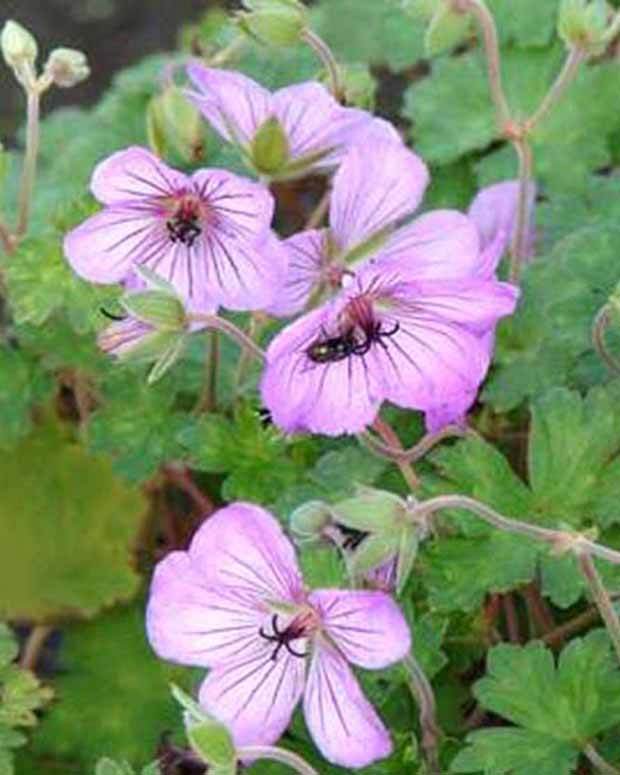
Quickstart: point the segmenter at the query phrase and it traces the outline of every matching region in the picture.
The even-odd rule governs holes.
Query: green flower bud
[[[356,577],[360,577],[382,565],[395,555],[398,550],[398,535],[389,535],[384,533],[370,536],[364,539],[355,550],[351,556],[349,565],[352,572]]]
[[[598,55],[604,51],[608,42],[607,28],[608,16],[606,0],[563,0],[559,10],[558,25],[558,34],[569,48],[575,48],[590,55]]]
[[[246,0],[244,4],[250,12],[240,12],[236,18],[241,29],[247,34],[265,44],[276,46],[292,46],[300,41],[303,33],[308,25],[308,16],[306,7],[296,0]]]
[[[5,24],[0,35],[0,45],[4,59],[9,66],[17,70],[21,70],[25,66],[29,66],[33,67],[37,57],[38,51],[37,43],[33,35],[20,24],[12,20],[8,20]]]
[[[151,326],[160,331],[184,331],[187,326],[186,310],[182,302],[176,295],[160,290],[148,290],[143,292],[128,294],[121,298],[120,303],[131,316]]]
[[[358,492],[356,496],[339,502],[333,506],[336,521],[348,527],[362,532],[381,533],[398,530],[409,518],[409,508],[406,501],[393,493],[366,487],[358,487]]]
[[[346,105],[356,107],[373,112],[375,107],[375,99],[377,87],[377,83],[368,66],[360,63],[340,66],[340,75],[343,88],[343,94]]]
[[[320,541],[322,537],[322,532],[324,528],[334,523],[334,514],[332,509],[326,502],[318,501],[310,501],[295,509],[290,516],[289,521],[291,530],[298,540],[305,542],[316,541]]]
[[[81,51],[69,48],[57,48],[51,52],[45,65],[44,72],[52,81],[57,86],[64,88],[71,88],[89,77],[90,71],[86,55]]]
[[[471,15],[456,10],[452,2],[446,1],[437,6],[425,34],[425,46],[428,56],[435,56],[456,47],[466,38],[471,26]]]
[[[205,140],[204,125],[199,112],[189,101],[176,86],[168,86],[163,93],[152,98],[147,108],[146,119],[149,144],[158,155],[163,157],[171,150],[175,150],[185,162],[192,163],[200,160],[204,156]]]
[[[285,168],[290,155],[288,139],[278,119],[270,116],[258,129],[254,137],[250,153],[252,162],[258,172],[268,175],[275,175]]]

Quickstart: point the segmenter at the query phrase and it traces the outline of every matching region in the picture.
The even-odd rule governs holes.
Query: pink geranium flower
[[[112,283],[128,280],[137,266],[144,266],[155,271],[174,286],[178,293],[199,309],[221,305],[234,309],[260,309],[274,299],[286,268],[286,256],[270,227],[274,206],[273,198],[265,187],[221,169],[202,169],[188,176],[169,167],[145,148],[133,147],[114,154],[98,165],[92,176],[91,191],[105,208],[70,232],[65,239],[64,249],[71,266],[79,275],[93,282]]]
[[[365,111],[341,106],[321,83],[313,82],[292,85],[272,93],[248,77],[238,72],[209,68],[197,62],[188,66],[187,73],[196,90],[187,94],[212,126],[225,140],[238,146],[245,158],[256,167],[254,142],[260,130],[270,121],[276,119],[286,143],[286,152],[280,171],[267,170],[271,178],[289,178],[315,171],[329,170],[336,167],[352,143],[383,139],[400,140],[398,133],[388,122],[375,118]]]
[[[435,430],[450,422],[461,420],[474,399],[490,363],[488,336],[499,318],[514,311],[519,291],[512,285],[491,280],[458,276],[459,254],[449,263],[440,253],[436,264],[429,250],[427,262],[372,262],[356,273],[355,279],[331,300],[288,326],[273,341],[267,351],[267,363],[261,385],[262,398],[275,423],[288,432],[307,431],[332,435],[361,432],[373,422],[383,401],[390,401],[398,406],[425,411],[428,430]],[[451,263],[456,279],[446,278]]]
[[[351,768],[363,767],[390,754],[390,737],[378,715],[363,695],[349,664],[377,670],[399,661],[410,651],[410,633],[402,614],[391,598],[382,592],[327,589],[308,591],[304,586],[292,546],[271,514],[252,504],[235,503],[217,512],[200,527],[187,552],[177,551],[168,555],[156,568],[147,609],[147,631],[152,646],[161,657],[184,664],[207,667],[211,669],[199,692],[199,701],[206,711],[229,726],[237,746],[273,743],[283,734],[301,697],[307,725],[321,753],[332,763]]]

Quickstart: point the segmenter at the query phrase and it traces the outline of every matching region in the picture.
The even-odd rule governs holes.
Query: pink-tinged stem
[[[620,775],[620,770],[619,770],[608,763],[594,748],[591,744],[587,744],[583,749],[583,753],[597,770],[604,775]]]
[[[27,114],[26,147],[18,200],[18,220],[16,232],[16,237],[23,237],[27,230],[35,181],[40,137],[40,93],[38,87],[34,86],[27,91]]]
[[[524,137],[513,142],[519,161],[519,188],[517,212],[516,227],[511,249],[511,260],[509,278],[511,282],[518,284],[523,264],[527,251],[527,242],[530,229],[530,218],[529,195],[533,174],[533,156],[531,147],[528,140]]]
[[[41,650],[54,627],[48,625],[40,624],[34,625],[28,636],[19,662],[19,666],[24,669],[35,671]]]
[[[205,323],[207,327],[223,333],[238,343],[241,347],[258,360],[262,362],[265,360],[265,354],[261,348],[239,328],[229,321],[216,315],[202,314],[197,314],[190,317],[191,320]]]
[[[257,746],[244,746],[237,749],[237,755],[238,759],[243,760],[266,759],[279,762],[289,766],[300,775],[319,775],[318,771],[311,766],[299,755],[285,749],[273,746]]]
[[[333,96],[339,101],[344,95],[344,90],[341,82],[340,71],[336,58],[330,48],[322,38],[310,28],[306,28],[302,34],[302,38],[314,51],[322,62],[328,72],[330,83],[330,90]]]
[[[377,417],[372,426],[388,447],[403,450],[402,445],[397,435],[389,424]],[[399,468],[405,480],[412,491],[418,490],[420,483],[411,464],[407,460],[397,459],[395,461]]]
[[[620,362],[609,350],[605,340],[605,333],[611,320],[611,309],[607,303],[597,314],[592,329],[592,336],[594,347],[597,353],[612,373],[616,374],[620,374]]]
[[[540,527],[504,516],[485,504],[463,495],[441,495],[418,504],[414,511],[417,519],[424,519],[443,509],[464,509],[474,514],[490,525],[503,531],[528,537],[547,544],[558,552],[572,552],[579,556],[586,554],[597,557],[613,564],[620,564],[620,552],[594,542],[580,534]]]
[[[420,724],[422,732],[422,746],[425,753],[430,775],[440,775],[441,771],[439,766],[438,743],[441,732],[436,719],[436,702],[432,686],[414,655],[411,653],[402,661],[407,673],[409,687],[420,709]]]
[[[363,433],[358,436],[360,442],[376,455],[396,462],[403,461],[411,463],[415,462],[428,453],[432,448],[445,439],[466,436],[475,432],[457,425],[448,425],[439,432],[426,434],[419,442],[409,448],[405,448],[384,443],[375,438],[370,433]]]
[[[590,591],[593,601],[596,605],[605,624],[612,641],[615,651],[620,661],[620,620],[609,595],[595,566],[592,558],[586,551],[578,555],[578,561],[580,569]]]
[[[585,60],[586,56],[584,52],[577,48],[573,47],[569,52],[562,69],[551,88],[535,112],[524,124],[525,131],[529,133],[546,117],[551,110],[560,100],[568,87],[574,79],[578,71],[580,66]]]
[[[502,83],[499,43],[497,29],[493,15],[482,0],[454,0],[456,9],[462,12],[471,12],[476,19],[481,32],[486,56],[489,84],[491,95],[496,111],[498,123],[501,129],[511,120],[511,114]]]

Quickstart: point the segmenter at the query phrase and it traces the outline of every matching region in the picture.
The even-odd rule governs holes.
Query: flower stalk
[[[441,732],[436,719],[436,702],[432,686],[414,655],[410,653],[403,661],[407,676],[409,687],[420,709],[420,724],[422,732],[422,746],[424,750],[431,775],[440,775],[438,752],[438,742]]]
[[[431,449],[445,439],[475,435],[474,431],[458,425],[449,425],[437,432],[426,434],[421,440],[411,447],[407,448],[385,443],[375,438],[370,433],[363,433],[358,436],[359,441],[374,454],[395,462],[406,462],[413,463],[425,456]]]
[[[384,441],[386,446],[392,449],[400,450],[404,452],[402,445],[397,435],[390,425],[383,420],[377,417],[372,426],[373,428]],[[412,466],[410,461],[401,457],[395,460],[405,480],[412,491],[418,490],[420,482]]]
[[[306,28],[303,32],[301,37],[314,51],[325,67],[329,77],[330,87],[331,94],[340,101],[344,93],[344,88],[340,73],[340,68],[334,55],[327,43],[315,32],[311,28]]]
[[[601,359],[613,374],[620,374],[620,362],[610,351],[605,340],[605,333],[609,325],[611,318],[611,309],[608,303],[599,310],[594,321],[592,331],[592,337],[595,350]]]
[[[511,260],[509,274],[509,281],[518,285],[523,262],[526,256],[528,235],[530,231],[530,217],[531,209],[529,205],[529,195],[533,174],[533,156],[531,146],[526,136],[512,142],[519,158],[519,190],[515,233],[511,248]]]
[[[246,334],[240,329],[232,323],[216,315],[210,314],[197,314],[190,316],[190,320],[197,322],[205,323],[207,327],[224,334],[238,343],[243,350],[261,362],[265,360],[265,355],[262,349]]]
[[[569,51],[562,68],[555,81],[547,94],[543,99],[536,111],[532,115],[524,124],[524,128],[527,134],[531,133],[536,126],[547,116],[552,109],[561,99],[577,74],[580,66],[585,60],[586,56],[585,52],[576,47],[572,47]]]
[[[609,633],[617,655],[620,661],[620,620],[614,608],[610,597],[595,566],[591,556],[586,552],[578,554],[578,564],[584,578],[592,596],[592,598],[598,609]]]
[[[597,770],[604,775],[620,775],[620,770],[619,770],[608,763],[596,750],[591,744],[587,744],[583,749],[583,753]]]
[[[288,750],[274,746],[256,746],[244,746],[237,749],[237,755],[240,760],[251,759],[266,759],[278,762],[287,765],[299,775],[319,775],[318,771],[311,766],[300,756]]]

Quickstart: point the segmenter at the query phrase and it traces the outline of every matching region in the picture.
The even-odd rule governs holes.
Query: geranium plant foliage
[[[177,51],[152,56],[119,74],[95,106],[45,111],[45,93],[89,78],[88,53],[60,46],[43,57],[33,34],[14,19],[3,19],[0,43],[7,72],[24,92],[25,122],[16,147],[0,150],[0,523],[0,772],[112,775],[188,773],[468,773],[533,775],[620,772],[620,266],[620,142],[620,10],[605,0],[317,0],[245,0],[236,12],[210,8],[197,23],[179,28]]]

